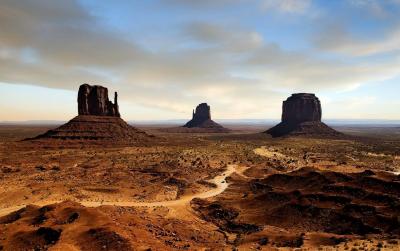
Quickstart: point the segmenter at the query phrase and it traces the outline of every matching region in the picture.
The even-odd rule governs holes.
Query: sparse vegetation
[[[95,247],[123,247],[128,250],[140,242],[144,248],[157,247],[163,250],[173,249],[188,250],[204,247],[223,249],[227,247],[247,250],[253,247],[268,248],[286,247],[301,248],[325,246],[340,247],[344,250],[377,250],[398,247],[398,226],[393,219],[393,208],[400,204],[397,176],[381,172],[400,170],[399,144],[383,140],[348,139],[344,140],[292,138],[274,139],[254,132],[223,134],[170,134],[151,129],[150,133],[163,140],[151,144],[119,145],[97,142],[88,145],[59,142],[49,144],[14,141],[19,134],[15,128],[15,139],[4,138],[0,145],[0,210],[15,205],[26,205],[32,203],[70,201],[93,203],[131,201],[141,203],[178,200],[219,187],[211,179],[226,171],[231,164],[244,169],[242,174],[234,173],[220,184],[228,185],[227,190],[211,198],[190,201],[190,207],[184,209],[166,206],[150,207],[111,207],[87,209],[71,202],[57,204],[56,209],[40,210],[34,207],[26,207],[27,213],[18,213],[1,219],[8,224],[0,224],[0,231],[7,234],[14,225],[34,219],[34,228],[50,227],[49,233],[60,233],[60,239],[50,244],[39,238],[37,243],[51,246],[63,241],[64,230],[74,226],[78,229],[82,222],[89,221],[95,225],[91,230],[76,231],[79,238],[90,239]],[[0,246],[7,251],[6,242],[13,239],[0,237]],[[362,240],[355,234],[369,234],[368,240]],[[108,222],[108,229],[99,228],[103,221]],[[108,243],[100,242],[99,237],[110,239]],[[388,241],[381,233],[392,234]],[[36,236],[37,232],[31,232],[26,238]]]

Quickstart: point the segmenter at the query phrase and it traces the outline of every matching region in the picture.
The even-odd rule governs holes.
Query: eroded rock
[[[84,84],[80,86],[78,94],[78,114],[81,115],[111,116],[120,117],[118,102],[117,98],[118,98],[117,92],[115,92],[114,97],[114,103],[111,102],[108,97],[108,89],[104,87],[97,85],[92,86],[87,84]]]
[[[206,132],[229,132],[229,129],[225,128],[211,119],[211,117],[210,106],[206,103],[202,103],[197,106],[195,110],[193,110],[192,117],[193,118],[182,127],[190,128],[194,128],[203,129],[205,133]]]
[[[310,122],[312,121],[321,122],[322,112],[320,101],[314,94],[302,93],[294,94],[285,101],[283,103],[282,122],[287,123],[294,124],[298,124],[304,122]]]
[[[146,142],[152,138],[152,136],[126,123],[120,116],[118,104],[118,97],[116,91],[113,104],[108,98],[108,89],[104,87],[96,85],[93,86],[86,84],[80,86],[78,93],[78,116],[72,119],[68,122],[58,127],[36,137],[25,140],[40,140],[44,139],[63,140],[93,141],[100,140],[104,141],[137,143],[140,142]],[[46,171],[47,169],[40,168],[41,171]]]
[[[265,132],[275,137],[278,137],[288,135],[308,135],[331,136],[343,135],[321,122],[322,114],[322,110],[320,101],[314,94],[304,93],[298,93],[293,95],[283,102],[282,115],[282,122],[274,127]]]
[[[211,120],[211,116],[210,107],[207,103],[202,103],[198,105],[195,110],[193,110],[192,116],[192,120],[191,120],[187,123],[186,123],[185,127],[190,127],[188,128],[195,127],[199,127],[208,120]]]

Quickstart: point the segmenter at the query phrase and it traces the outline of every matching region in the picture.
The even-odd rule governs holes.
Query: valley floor
[[[166,133],[153,128],[147,128],[157,139],[155,144],[118,145],[102,142],[86,143],[69,141],[45,142],[22,142],[18,140],[46,131],[45,127],[0,127],[0,250],[245,250],[316,250],[393,250],[400,248],[400,140],[388,137],[335,139],[285,138],[273,139],[266,135],[242,128],[229,134],[206,134]]]

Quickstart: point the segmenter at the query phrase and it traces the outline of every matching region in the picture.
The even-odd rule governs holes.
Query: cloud
[[[395,5],[400,5],[400,1],[398,0],[387,0],[383,1],[379,0],[348,0],[351,6],[365,10],[377,17],[384,18],[391,16],[392,16],[393,12],[393,7],[397,6]],[[395,14],[394,12],[395,16],[397,16],[396,12]]]
[[[264,11],[276,11],[281,13],[294,14],[300,14],[304,13],[309,10],[312,5],[313,0],[199,0],[161,0],[162,4],[174,7],[185,7],[197,10],[200,8],[203,9],[227,8],[241,5],[253,6],[257,6],[257,9]]]
[[[76,90],[79,84],[87,82],[105,85],[119,91],[121,99],[128,103],[148,108],[174,112],[185,116],[199,101],[212,103],[215,116],[229,118],[250,117],[279,117],[281,102],[290,92],[301,91],[319,92],[330,91],[337,92],[354,89],[369,81],[391,78],[399,73],[400,59],[393,57],[378,61],[353,61],[345,62],[337,58],[322,57],[313,50],[291,51],[267,40],[259,30],[230,23],[219,24],[195,20],[178,25],[178,32],[172,36],[162,32],[159,37],[167,36],[169,43],[162,46],[147,47],[135,41],[141,37],[132,37],[111,29],[92,15],[76,1],[61,1],[39,0],[33,3],[15,0],[11,1],[5,0],[1,4],[0,18],[0,82],[35,85],[61,89]],[[269,8],[277,8],[281,11],[292,13],[307,10],[311,1],[289,1],[269,1]],[[347,44],[347,40],[338,40],[338,44]],[[184,1],[169,1],[178,4]],[[233,0],[225,0],[224,2],[237,2]]]
[[[392,119],[397,118],[393,116],[397,111],[397,106],[390,100],[383,100],[376,97],[372,95],[365,95],[355,94],[354,96],[348,97],[338,97],[328,103],[323,101],[326,99],[322,99],[322,104],[324,108],[322,113],[329,114],[329,118],[344,119],[363,119],[367,118],[374,119]]]
[[[239,27],[236,27],[235,31],[232,30],[232,27],[213,24],[202,22],[193,22],[185,27],[183,35],[194,41],[192,42],[202,43],[206,46],[213,46],[219,49],[226,50],[224,51],[241,52],[257,48],[263,45],[264,41],[262,35],[255,31],[249,31]]]
[[[328,59],[322,59],[311,56],[312,52],[308,53],[287,53],[276,45],[268,45],[252,54],[249,58],[250,67],[248,69],[254,77],[267,80],[274,86],[278,86],[289,91],[303,91],[314,92],[330,90],[341,91],[352,90],[370,81],[379,81],[392,78],[399,75],[400,58],[390,58],[383,61],[376,62],[372,61],[351,63],[346,63],[340,60]]]
[[[202,7],[200,8],[208,7],[206,8],[212,7],[212,8],[217,6],[219,7],[223,7],[227,5],[243,3],[250,0],[200,0],[202,1],[196,0],[161,0],[161,3],[164,3],[168,5],[183,6],[194,8],[197,8]],[[253,1],[255,0],[251,0],[249,1]]]
[[[334,25],[325,25],[321,31],[314,36],[313,41],[316,46],[320,49],[352,56],[368,56],[391,52],[392,53],[396,53],[400,52],[400,27],[394,27],[390,29],[382,36],[372,38],[370,37],[358,37],[349,32],[343,25],[336,24]]]
[[[307,11],[310,7],[312,3],[312,0],[262,0],[261,5],[262,3],[262,8],[265,10],[269,10],[278,11],[286,13],[303,13]]]
[[[91,16],[75,1],[63,1],[56,3],[46,0],[41,0],[25,3],[25,1],[12,1],[6,0],[1,3],[3,11],[0,14],[0,21],[1,25],[0,34],[0,45],[4,48],[22,49],[26,48],[30,48],[37,53],[41,61],[69,66],[70,65],[93,65],[101,67],[107,67],[126,63],[142,53],[134,43],[124,40],[121,35],[110,30],[106,30],[97,23],[95,18]]]
[[[334,17],[327,15],[319,20],[315,32],[311,34],[311,42],[314,47],[322,51],[319,53],[333,53],[350,61],[355,58],[387,56],[393,59],[400,54],[400,23],[398,17],[398,11],[400,7],[400,0],[394,0],[381,1],[375,0],[347,0],[340,6],[340,10]]]

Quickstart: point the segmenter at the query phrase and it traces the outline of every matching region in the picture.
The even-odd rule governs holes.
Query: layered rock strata
[[[321,121],[322,115],[322,110],[320,100],[314,94],[304,93],[298,93],[293,95],[283,102],[282,113],[282,122],[265,132],[275,137],[278,137],[288,135],[316,135],[335,136],[340,135],[340,133],[331,128]]]
[[[77,102],[78,100],[78,115],[67,123],[34,138],[35,140],[42,139],[78,140],[103,140],[113,142],[141,142],[146,141],[152,137],[144,132],[127,124],[120,116],[117,97],[117,93],[115,92],[113,104],[108,98],[108,90],[104,87],[96,85],[92,86],[87,84],[84,84],[79,87]]]

